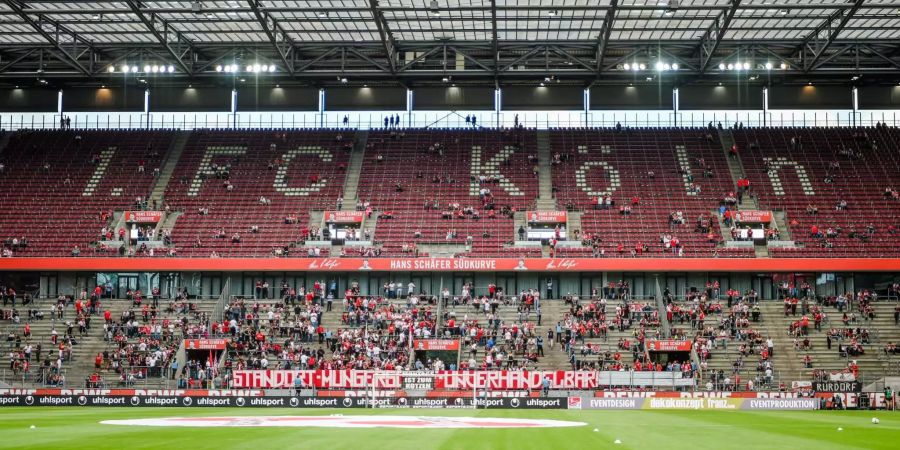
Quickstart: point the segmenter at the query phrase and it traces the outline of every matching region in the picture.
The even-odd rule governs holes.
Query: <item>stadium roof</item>
[[[119,75],[121,65],[175,67],[168,80],[221,77],[221,69],[236,65],[240,73],[258,63],[265,69],[276,66],[271,78],[325,84],[348,78],[370,82],[439,83],[448,76],[461,83],[513,83],[551,76],[565,82],[584,83],[615,81],[636,76],[624,65],[643,64],[644,70],[654,71],[657,63],[678,66],[677,77],[713,79],[731,75],[728,64],[752,74],[811,80],[870,76],[884,80],[897,77],[900,66],[900,2],[885,0],[449,0],[173,1],[1,0],[0,5],[0,79],[61,78],[75,80],[100,80]]]

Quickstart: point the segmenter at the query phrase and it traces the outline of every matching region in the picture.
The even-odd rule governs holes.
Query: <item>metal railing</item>
[[[656,302],[656,306],[659,312],[659,318],[664,337],[671,337],[671,324],[669,323],[665,301],[663,297],[663,292],[661,289],[658,278],[655,281],[656,297],[655,295]]]
[[[212,334],[212,323],[221,320],[226,307],[227,307],[231,299],[231,279],[229,276],[225,282],[210,317],[210,322],[207,327],[207,332]]]
[[[735,111],[705,110],[678,111],[666,110],[616,111],[601,110],[547,111],[382,111],[240,112],[236,113],[222,112],[156,112],[152,113],[80,112],[63,113],[71,119],[71,129],[178,129],[187,130],[203,128],[222,129],[251,129],[268,128],[291,129],[317,129],[324,128],[374,130],[386,128],[383,121],[386,116],[401,116],[400,128],[474,128],[466,117],[476,117],[478,128],[512,127],[517,123],[525,128],[548,129],[562,127],[614,127],[618,124],[634,128],[663,127],[704,127],[711,122],[728,128],[740,123],[747,127],[767,126],[772,127],[873,127],[877,122],[893,126],[900,126],[900,110],[874,110],[856,111],[848,110],[757,110]],[[11,113],[0,115],[0,129],[59,129],[59,113]]]
[[[95,383],[90,383],[90,372],[86,373],[65,368],[61,369],[30,368],[28,372],[18,371],[14,373],[8,368],[0,370],[0,379],[14,388],[103,388],[129,387],[146,388],[153,387],[170,388],[175,386],[176,382],[171,376],[171,368],[159,366],[152,369],[146,366],[126,366],[119,370],[127,375],[123,381],[121,373],[108,370],[99,371],[100,379]],[[60,375],[62,381],[57,381],[50,375]],[[73,374],[81,373],[84,377],[79,376],[72,378]]]

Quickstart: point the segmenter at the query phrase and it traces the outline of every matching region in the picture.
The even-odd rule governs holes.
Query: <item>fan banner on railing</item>
[[[321,389],[348,389],[376,387],[382,389],[398,389],[402,387],[404,377],[415,377],[422,374],[415,372],[381,372],[362,370],[236,370],[233,375],[235,388],[289,388],[296,387],[295,380],[300,379],[300,386]],[[593,389],[600,386],[600,372],[550,371],[435,371],[434,389],[460,389],[487,388],[495,390],[510,389],[541,389],[544,377],[549,379],[551,389]]]
[[[529,223],[567,223],[567,211],[527,211],[526,216]]]
[[[855,375],[849,371],[846,370],[842,371],[829,372],[829,381],[844,382],[856,381]]]
[[[227,347],[228,339],[186,339],[184,343],[187,350],[223,350]]]
[[[160,211],[126,211],[124,214],[126,222],[131,223],[157,223],[162,220],[163,213]]]
[[[460,344],[458,340],[452,339],[420,339],[413,341],[413,346],[415,350],[446,351],[456,351],[460,349]]]
[[[327,223],[354,223],[358,224],[363,222],[364,218],[364,212],[358,211],[326,211],[324,215],[325,221]]]
[[[683,340],[648,340],[646,344],[647,349],[652,352],[690,352],[692,347],[691,341]]]
[[[741,223],[767,223],[771,222],[772,218],[772,211],[765,211],[751,210],[749,211],[739,211],[735,213],[735,221]]]

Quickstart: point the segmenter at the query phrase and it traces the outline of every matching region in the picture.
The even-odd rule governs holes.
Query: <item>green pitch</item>
[[[0,408],[0,448],[31,449],[216,449],[351,449],[355,450],[384,449],[394,450],[463,449],[555,450],[560,449],[807,449],[897,449],[900,430],[900,414],[885,411],[803,412],[633,411],[415,410],[364,410],[193,408],[61,408],[23,407],[19,408]],[[560,420],[586,422],[587,426],[574,428],[445,430],[439,429],[235,428],[168,428],[102,425],[101,420],[165,417],[284,415],[326,415],[331,414],[356,415],[370,414],[501,417]],[[880,425],[871,424],[871,417],[879,417]]]

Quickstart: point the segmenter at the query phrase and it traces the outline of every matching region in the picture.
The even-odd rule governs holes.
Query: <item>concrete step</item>
[[[464,244],[451,244],[429,243],[418,244],[418,246],[420,253],[427,253],[431,257],[452,257],[458,254],[467,252],[470,249]]]
[[[545,130],[538,130],[537,135],[538,165],[539,175],[539,195],[536,206],[538,210],[557,210],[556,199],[555,199],[552,191],[551,152],[549,137],[549,132]]]
[[[353,148],[348,166],[343,188],[342,195],[344,200],[341,206],[341,210],[346,211],[354,211],[356,206],[359,179],[363,163],[368,136],[368,131],[357,131],[355,135],[356,143]]]
[[[106,350],[113,351],[115,345],[104,340],[103,335],[103,316],[102,311],[109,310],[114,321],[118,321],[124,311],[132,308],[132,302],[124,299],[104,299],[97,314],[90,316],[90,327],[86,336],[80,336],[76,326],[75,333],[78,344],[73,347],[71,359],[63,363],[68,387],[83,387],[83,380],[95,371],[94,360],[96,355]],[[55,299],[41,299],[36,302],[36,309],[46,312],[43,320],[30,322],[32,336],[28,341],[35,347],[39,342],[43,348],[42,360],[50,352],[53,356],[50,361],[55,361],[56,348],[51,344],[50,337],[54,328],[60,337],[66,333],[66,321],[75,321],[74,305],[67,307],[62,320],[53,318],[47,313],[52,305],[56,304]],[[161,300],[158,320],[178,320],[181,316],[164,312],[168,300]],[[148,386],[165,385],[165,380],[150,379],[141,381],[140,386]],[[116,383],[117,377],[112,371],[104,371],[100,374],[110,383]],[[213,302],[202,302],[197,304],[200,311],[212,312]],[[16,387],[22,387],[22,379],[13,379],[7,370],[7,382]],[[20,334],[25,321],[23,317],[23,324],[5,329],[4,333],[14,331]],[[32,357],[32,374],[36,373],[40,364]],[[138,315],[138,323],[143,324],[140,307],[134,307],[135,311]],[[31,387],[30,381],[25,387]]]
[[[167,214],[166,217],[160,226],[159,230],[165,229],[172,230],[174,227],[178,218],[184,213],[180,211],[174,211]]]
[[[163,208],[164,202],[164,195],[167,185],[170,181],[184,148],[190,137],[192,131],[178,131],[176,137],[172,143],[166,154],[165,159],[160,169],[160,175],[151,192],[150,199],[151,204],[155,201],[159,209]]]
[[[578,231],[579,236],[581,236],[582,224],[581,218],[583,213],[580,211],[569,211],[567,214],[567,225],[566,227],[569,234],[569,240],[573,240],[575,232]]]
[[[718,223],[718,228],[720,232],[721,237],[726,241],[732,240],[730,227],[726,226],[721,217],[718,210],[710,210],[711,217]]]
[[[855,360],[860,368],[861,376],[866,379],[882,376],[888,371],[889,363],[878,356],[885,342],[881,336],[872,335],[872,342],[864,346],[867,354],[854,357],[840,356],[838,352],[838,342],[833,342],[831,350],[826,347],[826,334],[831,327],[843,328],[843,324],[839,322],[837,310],[833,308],[825,308],[825,313],[837,323],[824,324],[821,331],[816,331],[813,327],[809,332],[809,338],[812,345],[812,350],[795,350],[792,337],[788,335],[788,326],[801,317],[798,310],[798,315],[785,317],[782,301],[768,301],[760,304],[769,325],[768,329],[776,343],[776,358],[787,358],[790,370],[789,374],[796,380],[808,379],[815,369],[834,371],[843,370],[851,360]],[[886,328],[873,322],[867,323],[863,321],[857,324],[852,324],[854,328],[858,327],[881,330],[890,330],[895,327]],[[802,363],[803,357],[808,354],[813,358],[813,368],[804,368]],[[892,311],[887,323],[892,324]],[[887,311],[889,306],[881,307]]]
[[[730,150],[735,141],[732,133],[730,129],[718,129],[718,135],[722,149],[725,154],[729,166],[729,170],[732,178],[733,184],[736,185],[738,180],[744,176],[744,171],[739,158],[732,158],[730,154]]]
[[[0,154],[2,154],[13,134],[13,132],[9,131],[3,131],[1,132],[0,133]]]
[[[779,231],[781,241],[790,241],[792,240],[789,228],[787,225],[788,222],[786,212],[777,210],[773,212],[773,218]]]
[[[309,213],[309,220],[308,225],[310,229],[315,228],[322,228],[325,226],[324,219],[324,211],[310,210]]]

